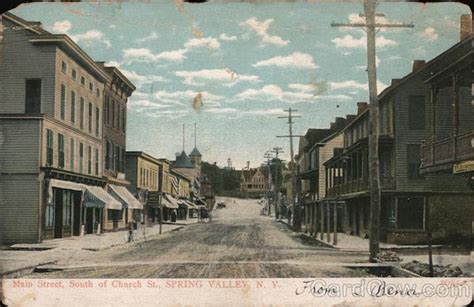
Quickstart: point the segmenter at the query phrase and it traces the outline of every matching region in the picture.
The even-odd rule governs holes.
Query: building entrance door
[[[54,220],[54,238],[62,238],[62,234],[63,210],[63,191],[59,189],[54,189],[54,206],[55,210],[54,215],[55,219]]]

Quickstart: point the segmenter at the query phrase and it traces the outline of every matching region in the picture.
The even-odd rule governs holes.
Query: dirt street
[[[261,206],[254,200],[225,199],[219,198],[228,205],[223,209],[217,209],[212,212],[212,221],[188,226],[180,230],[149,238],[147,242],[120,246],[97,252],[81,251],[60,261],[57,266],[63,269],[59,271],[31,274],[29,278],[93,278],[97,277],[108,278],[254,278],[277,277],[354,277],[367,276],[367,271],[344,268],[344,263],[366,262],[367,254],[336,251],[322,246],[303,244],[300,238],[284,225],[260,214]]]

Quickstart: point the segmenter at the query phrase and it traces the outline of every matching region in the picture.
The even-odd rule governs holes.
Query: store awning
[[[86,186],[84,194],[84,206],[94,208],[104,208],[118,210],[122,210],[122,204],[105,191],[103,188],[94,186]]]
[[[199,204],[199,203],[206,206],[208,204],[201,198],[197,197],[196,199],[196,203]]]
[[[109,186],[108,184],[108,191],[114,196],[123,204],[124,208],[137,209],[143,209],[143,204],[134,197],[131,193],[126,187],[114,185],[110,184]]]
[[[162,201],[162,205],[167,208],[174,209],[180,208],[179,207],[179,205],[176,199],[169,194],[163,194]]]
[[[191,209],[198,209],[198,206],[192,202],[188,200],[185,200],[185,202],[187,202],[190,206]]]

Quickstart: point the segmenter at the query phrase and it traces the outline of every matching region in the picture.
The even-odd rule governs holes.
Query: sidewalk
[[[128,231],[124,230],[125,231],[111,232],[95,235],[88,235],[81,237],[74,237],[50,240],[34,244],[15,244],[6,249],[0,251],[0,273],[2,276],[17,277],[33,271],[35,267],[46,264],[51,264],[63,259],[70,257],[79,251],[83,250],[88,251],[100,251],[111,247],[128,243]],[[132,244],[145,241],[159,234],[159,225],[153,225],[153,226],[135,230],[133,236],[133,240]],[[181,224],[171,223],[162,225],[162,233],[165,233],[178,230],[189,224],[197,223],[196,219],[186,220],[186,224]]]
[[[337,235],[337,245],[333,244],[333,232],[330,233],[330,241],[326,240],[327,236],[327,233],[324,233],[324,240],[320,240],[320,233],[312,236],[309,233],[299,232],[303,235],[309,238],[313,239],[326,246],[331,247],[338,250],[347,251],[369,251],[369,240],[360,237],[338,232]],[[399,250],[413,250],[424,249],[428,248],[428,245],[402,245],[383,243],[381,241],[380,246],[381,249]],[[286,220],[280,220],[278,221],[290,227]],[[441,245],[433,245],[432,248],[434,249],[442,247]]]

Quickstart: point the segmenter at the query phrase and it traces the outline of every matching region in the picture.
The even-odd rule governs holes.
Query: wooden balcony
[[[328,197],[332,197],[341,196],[347,194],[362,192],[368,191],[368,178],[358,178],[335,186],[328,189],[327,194]],[[380,186],[381,190],[390,190],[395,188],[395,181],[393,177],[380,177]]]
[[[453,164],[459,162],[474,159],[474,131],[469,131],[458,135],[455,137],[450,137],[439,141],[426,143],[422,148],[422,158],[421,173],[427,173],[435,171],[452,170]]]

